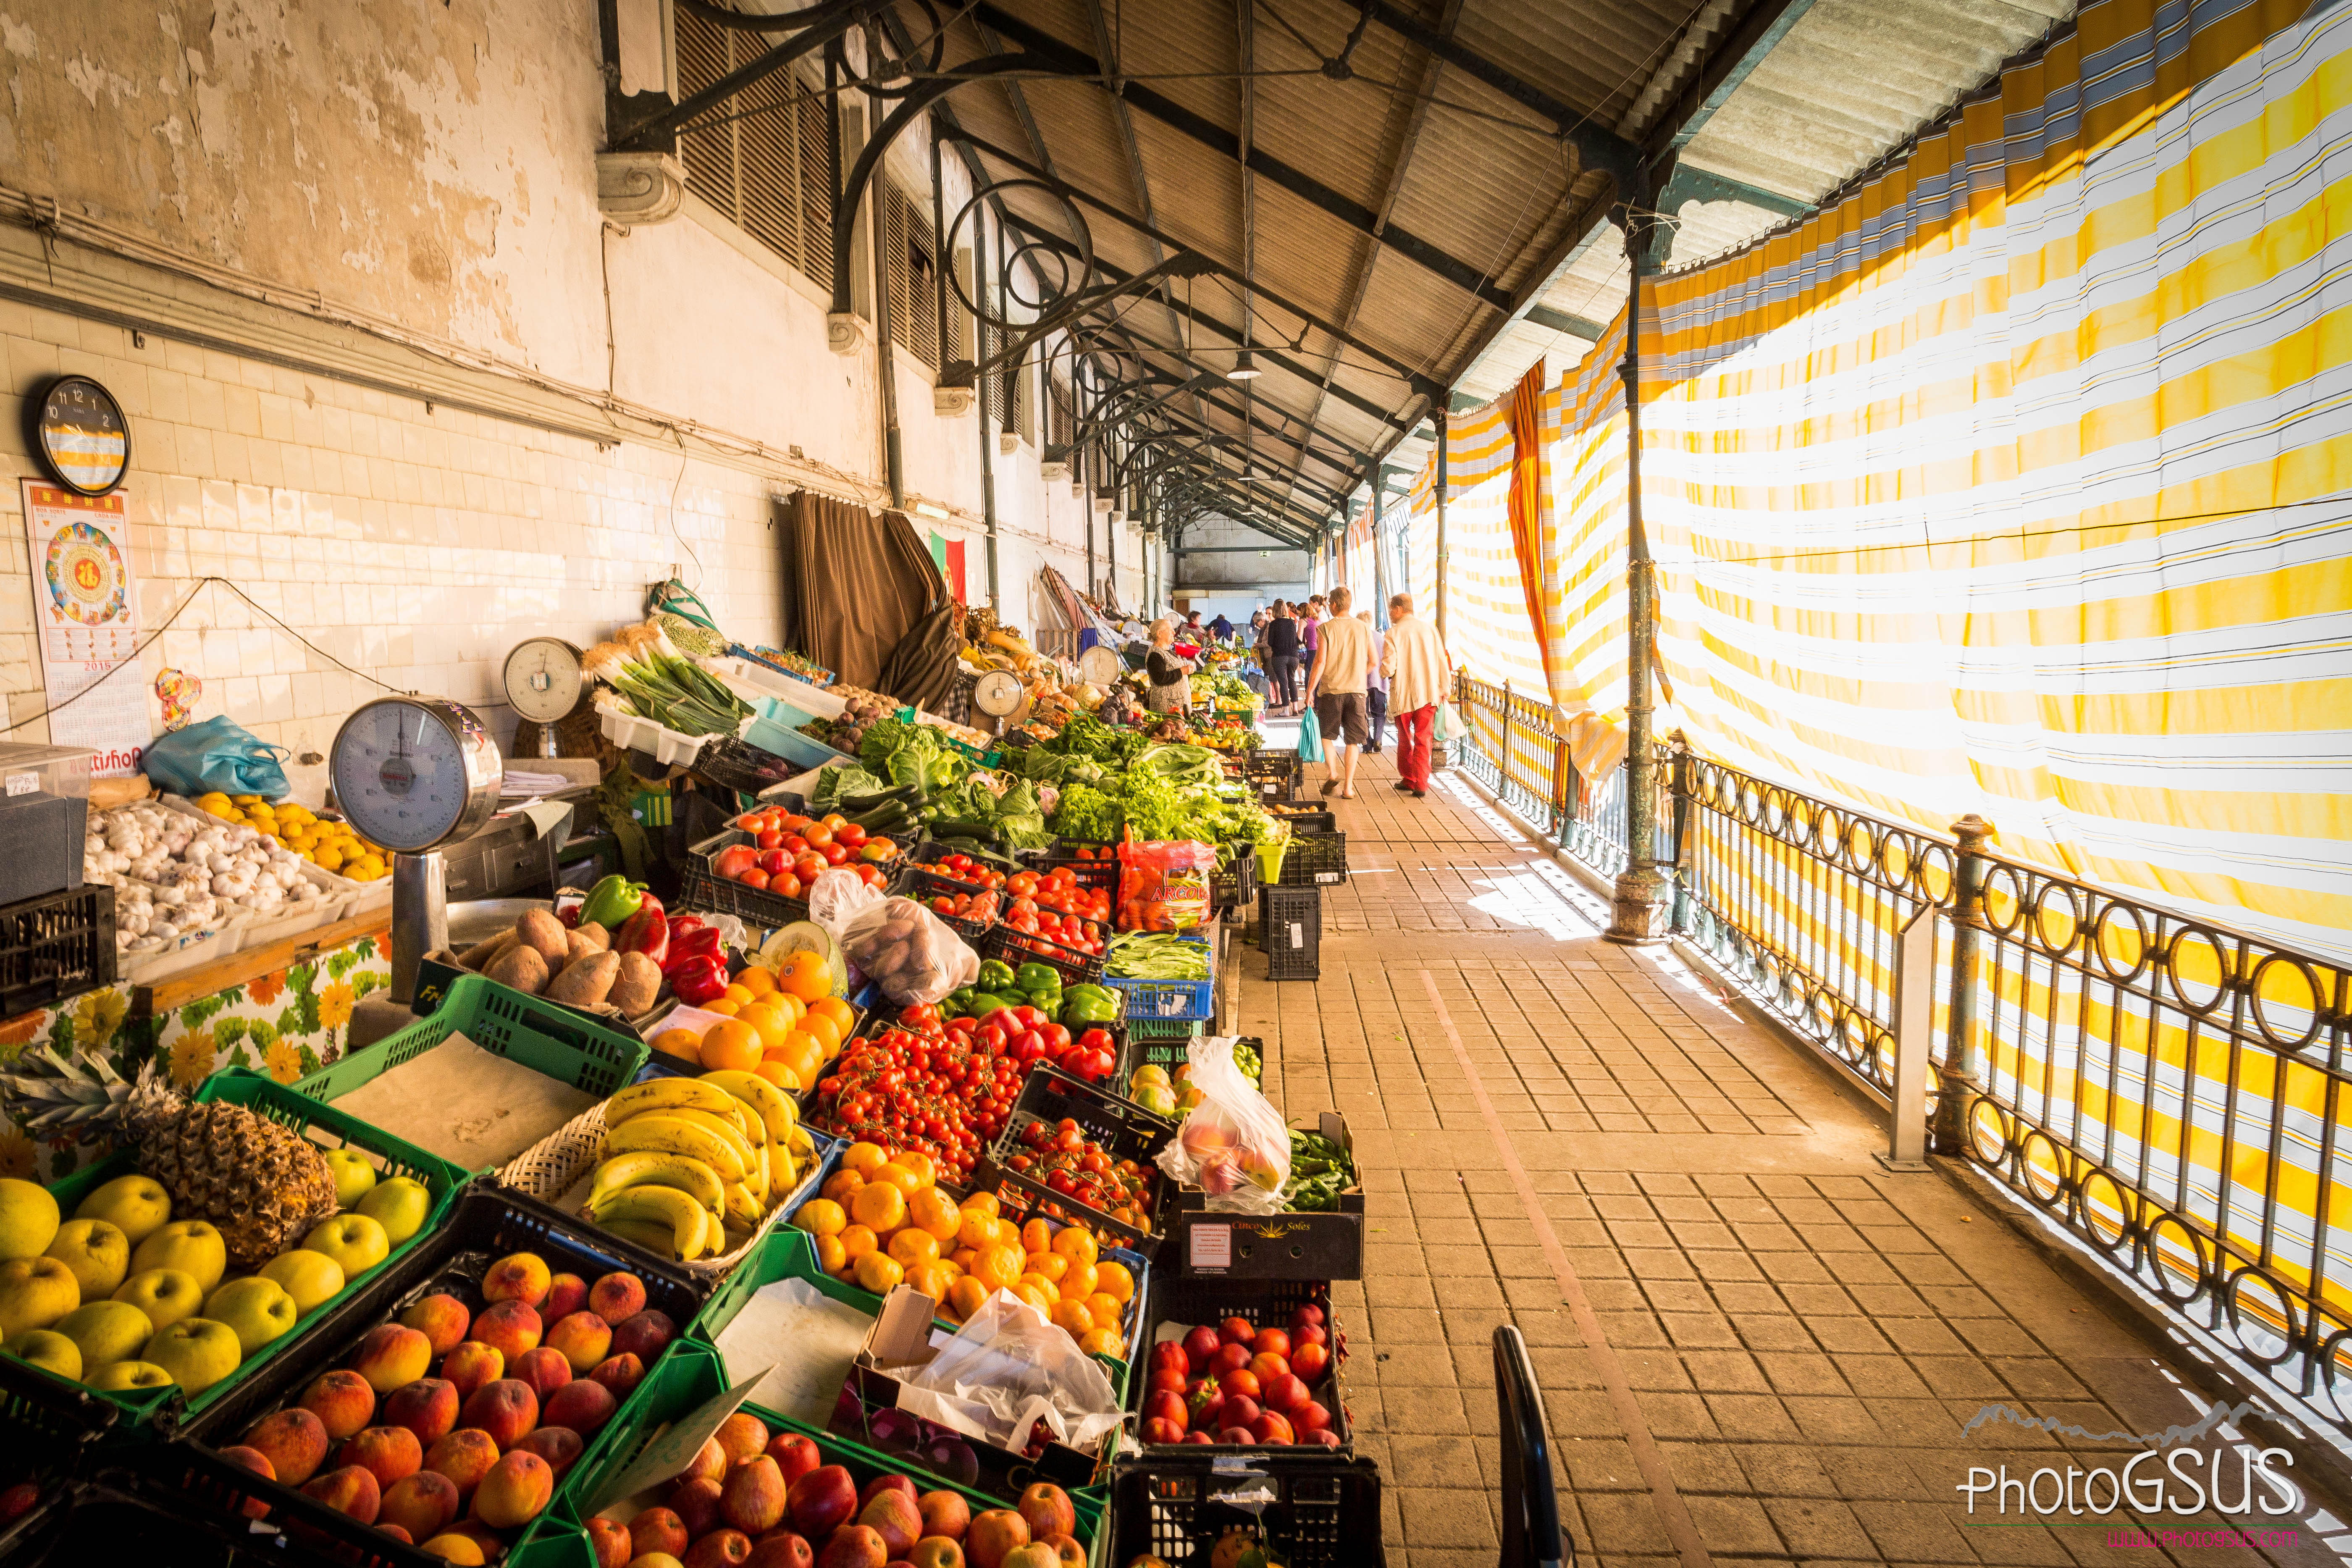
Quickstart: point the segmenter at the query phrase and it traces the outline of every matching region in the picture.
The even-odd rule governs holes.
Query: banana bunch
[[[690,1078],[661,1078],[618,1090],[604,1104],[606,1133],[585,1211],[598,1226],[656,1253],[686,1261],[730,1253],[746,1243],[772,1210],[793,1194],[814,1154],[813,1142],[798,1123],[795,1103],[776,1086],[753,1072],[728,1070]]]

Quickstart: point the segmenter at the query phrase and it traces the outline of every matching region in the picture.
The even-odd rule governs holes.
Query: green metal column
[[[1643,521],[1640,459],[1640,333],[1642,290],[1656,216],[1631,200],[1622,209],[1630,275],[1625,346],[1621,373],[1624,389],[1627,429],[1626,471],[1628,547],[1627,845],[1629,866],[1616,879],[1612,921],[1604,939],[1627,945],[1654,945],[1669,938],[1671,878],[1656,863],[1657,771],[1653,731],[1652,669],[1654,575]]]

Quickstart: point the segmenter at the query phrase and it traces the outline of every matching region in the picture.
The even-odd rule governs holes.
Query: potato
[[[601,932],[602,928],[591,926],[583,929],[575,929],[567,932],[568,943],[565,962],[567,965],[607,950],[606,945],[592,940],[585,932],[590,930]]]
[[[516,932],[520,942],[530,947],[544,960],[560,966],[568,958],[570,933],[551,911],[532,909],[520,916],[516,924]]]
[[[581,1007],[593,1007],[606,1001],[621,969],[620,955],[601,952],[568,965],[547,989],[548,999]]]
[[[625,1016],[636,1017],[650,1010],[657,998],[663,978],[658,965],[643,952],[628,952],[618,956],[618,973],[607,998]]]
[[[573,934],[588,942],[595,951],[610,951],[612,942],[612,933],[607,928],[591,921],[584,921],[573,931]]]
[[[491,980],[533,994],[540,994],[549,984],[550,971],[546,961],[534,947],[519,943],[488,965],[484,973]]]
[[[520,937],[516,931],[509,929],[485,942],[476,945],[458,956],[456,962],[458,967],[478,973],[485,971],[489,964],[518,943]]]

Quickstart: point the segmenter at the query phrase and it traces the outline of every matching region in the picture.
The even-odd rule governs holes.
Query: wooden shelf
[[[392,910],[388,904],[362,914],[294,934],[260,947],[238,952],[194,969],[174,974],[154,984],[132,987],[133,1016],[154,1016],[174,1010],[189,1002],[287,968],[311,955],[373,935],[388,943]]]

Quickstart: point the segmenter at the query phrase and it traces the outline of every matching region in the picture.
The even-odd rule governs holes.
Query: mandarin
[[[855,1270],[855,1278],[861,1288],[878,1295],[886,1295],[904,1280],[905,1269],[896,1259],[882,1252],[877,1251],[869,1253],[858,1259]]]
[[[887,1250],[891,1257],[909,1270],[920,1266],[936,1264],[940,1259],[939,1238],[916,1226],[908,1225],[894,1232],[888,1239]]]
[[[1101,1293],[1110,1296],[1123,1306],[1133,1299],[1135,1287],[1132,1276],[1124,1265],[1115,1260],[1108,1260],[1097,1264],[1097,1289]]]
[[[751,1026],[740,1020],[731,1019],[712,1026],[701,1042],[700,1063],[709,1068],[724,1070],[750,1070],[762,1059],[760,1037]]]
[[[793,1217],[793,1224],[817,1237],[831,1237],[839,1235],[848,1224],[848,1216],[839,1203],[823,1197],[804,1203]]]
[[[1073,1263],[1094,1264],[1099,1257],[1098,1246],[1093,1234],[1082,1226],[1070,1225],[1055,1234],[1051,1242],[1051,1250],[1071,1259]]]
[[[877,1235],[896,1230],[907,1222],[906,1198],[899,1188],[887,1180],[877,1179],[867,1183],[850,1199],[848,1210],[857,1222],[871,1228]]]
[[[909,1212],[912,1223],[943,1243],[959,1235],[961,1215],[948,1194],[932,1186],[917,1192],[909,1202]]]

